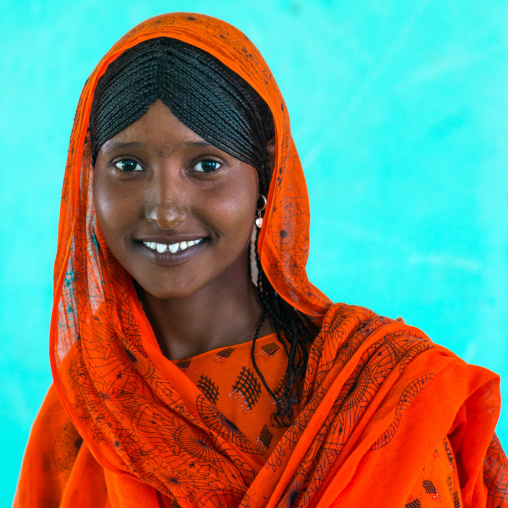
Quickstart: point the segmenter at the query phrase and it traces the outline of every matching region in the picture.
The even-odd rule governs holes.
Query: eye
[[[113,163],[113,166],[121,171],[128,172],[132,172],[143,171],[143,167],[137,162],[131,159],[123,159],[117,161]]]
[[[192,167],[193,171],[200,172],[211,173],[218,170],[222,165],[222,164],[214,160],[208,159],[204,159]]]

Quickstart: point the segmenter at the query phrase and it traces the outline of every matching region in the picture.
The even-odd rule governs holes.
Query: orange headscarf
[[[81,95],[73,127],[63,189],[56,263],[50,351],[54,382],[33,428],[15,501],[15,507],[55,506],[136,507],[163,506],[202,507],[348,506],[403,506],[426,460],[447,434],[456,458],[463,506],[507,506],[506,459],[496,439],[491,442],[499,410],[498,377],[484,369],[468,366],[451,353],[433,344],[418,330],[376,315],[363,308],[332,303],[308,281],[305,269],[309,243],[309,207],[304,177],[292,138],[285,104],[269,69],[256,48],[241,32],[224,22],[204,15],[180,13],[158,16],[137,26],[112,47],[92,73]],[[97,81],[112,61],[128,48],[160,35],[179,39],[209,52],[253,86],[270,107],[275,123],[277,158],[258,246],[262,266],[276,291],[295,308],[322,321],[322,328],[311,349],[299,412],[267,461],[227,422],[200,390],[176,367],[162,355],[147,318],[140,307],[132,280],[108,250],[96,219],[92,198],[90,145],[87,135],[90,109]]]

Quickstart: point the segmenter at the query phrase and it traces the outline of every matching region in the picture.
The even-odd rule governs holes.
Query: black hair
[[[272,175],[267,145],[274,137],[273,117],[267,104],[246,81],[210,54],[194,46],[172,38],[160,37],[145,41],[127,50],[111,63],[97,84],[92,105],[89,127],[93,165],[103,143],[142,116],[153,102],[160,99],[179,120],[211,144],[257,169],[261,194],[267,195]],[[273,420],[280,426],[289,425],[293,418],[308,360],[308,347],[317,334],[317,329],[308,317],[298,311],[279,296],[268,280],[262,268],[256,248],[256,262],[258,270],[257,290],[263,307],[263,316],[254,336],[251,353],[253,365],[263,384],[277,405]],[[276,388],[269,388],[257,364],[254,353],[255,345],[263,323],[267,317],[271,320],[279,340],[288,358],[288,367],[282,383]]]

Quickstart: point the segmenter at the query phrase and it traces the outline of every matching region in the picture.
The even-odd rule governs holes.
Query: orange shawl
[[[497,376],[482,368],[469,366],[448,351],[431,343],[420,330],[378,316],[363,308],[332,303],[308,281],[305,270],[309,243],[309,213],[306,185],[291,134],[286,107],[270,70],[257,50],[243,34],[226,23],[204,15],[179,13],[156,17],[137,26],[112,47],[92,73],[81,95],[73,127],[63,189],[55,273],[50,352],[54,381],[32,431],[15,500],[15,507],[63,506],[146,507],[157,506],[206,507],[403,506],[426,461],[447,435],[455,457],[464,507],[508,506],[506,458],[493,434],[500,406]],[[125,50],[142,41],[159,36],[175,37],[211,53],[252,85],[269,105],[275,121],[277,158],[258,246],[261,262],[271,283],[280,295],[298,309],[322,322],[322,329],[311,349],[299,412],[266,461],[242,434],[233,428],[183,372],[163,356],[136,295],[132,280],[109,252],[96,220],[92,197],[90,148],[87,133],[89,114],[96,83],[110,62]]]

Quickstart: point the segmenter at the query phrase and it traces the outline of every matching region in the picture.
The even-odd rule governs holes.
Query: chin
[[[171,280],[165,281],[160,279],[155,281],[144,281],[140,278],[133,277],[144,292],[154,298],[162,300],[181,299],[189,297],[199,292],[207,283],[200,284],[195,281],[178,281]]]
[[[197,292],[195,291],[178,290],[158,289],[152,288],[146,289],[144,288],[142,289],[152,297],[161,300],[177,300],[186,298],[191,296]]]

